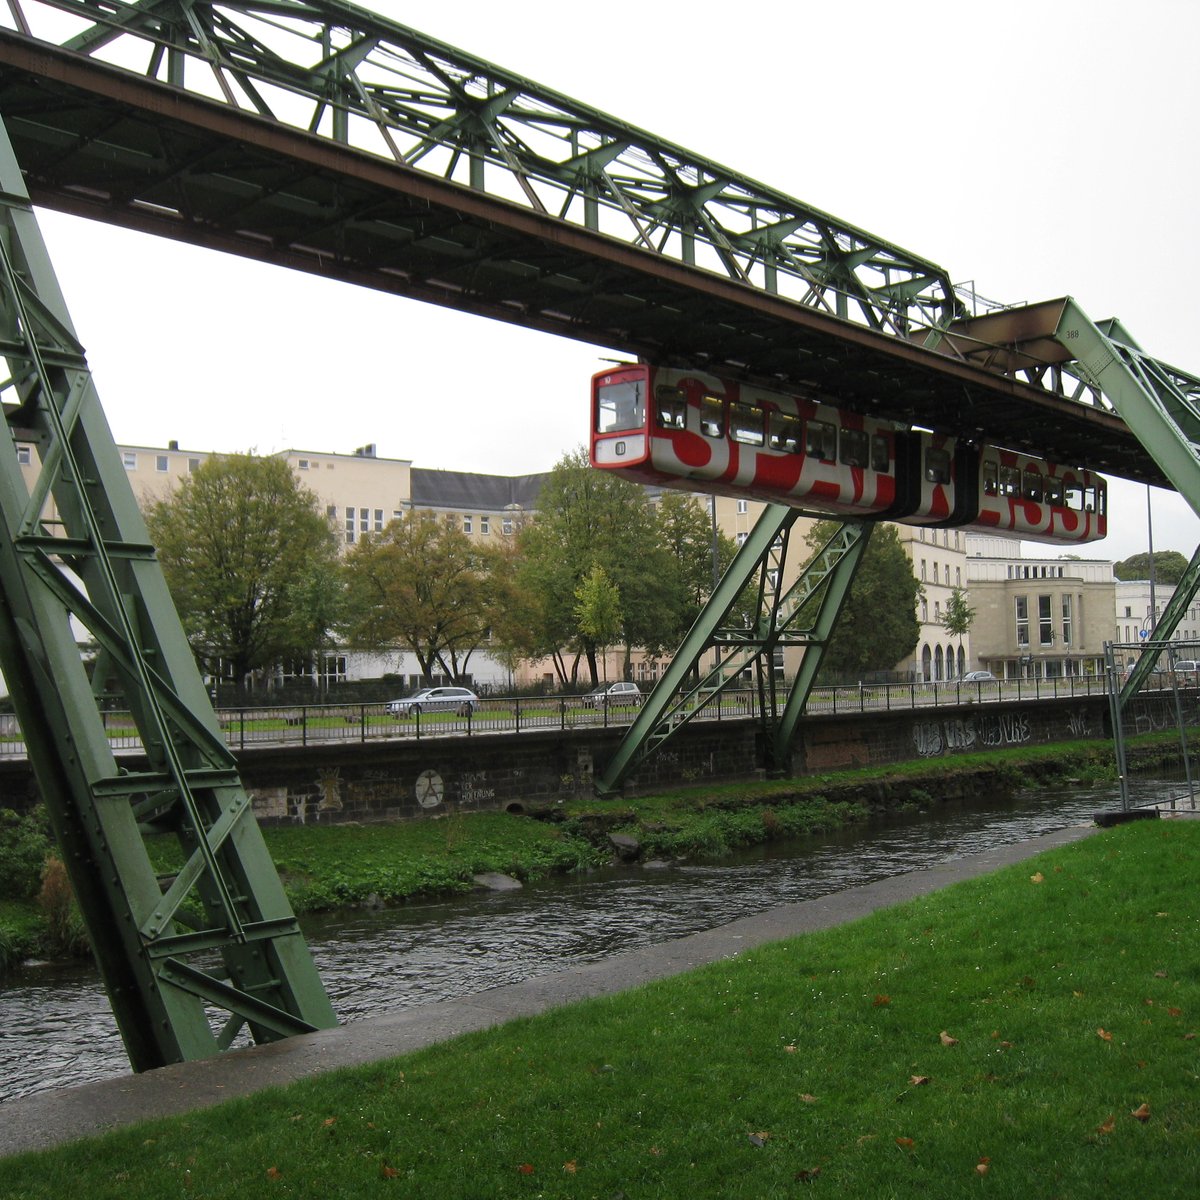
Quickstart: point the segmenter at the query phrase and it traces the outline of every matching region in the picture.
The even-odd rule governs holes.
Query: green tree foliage
[[[413,511],[390,523],[381,534],[365,537],[355,544],[345,561],[349,640],[353,645],[377,651],[412,650],[426,679],[439,671],[456,680],[464,676],[472,653],[488,638],[494,589],[491,576],[492,558],[458,527],[426,511]]]
[[[577,682],[580,657],[586,658],[592,684],[598,683],[597,641],[579,626],[575,595],[582,581],[599,565],[620,594],[622,617],[621,639],[628,648],[636,645],[652,651],[667,647],[678,624],[678,575],[674,558],[665,544],[644,489],[609,472],[591,469],[584,449],[566,455],[554,468],[540,494],[538,518],[521,532],[520,588],[526,595],[540,597],[530,616],[538,621],[530,636],[531,656],[551,656],[562,682]]]
[[[857,680],[870,671],[889,670],[913,651],[918,642],[921,628],[915,612],[921,589],[893,525],[879,523],[874,530],[824,658],[821,673],[824,679]],[[834,521],[819,521],[806,536],[812,551],[809,562],[840,526]]]
[[[952,591],[940,622],[950,635],[958,637],[960,647],[964,636],[968,633],[976,615],[976,609],[970,606],[965,591],[956,585]]]
[[[622,614],[619,590],[610,579],[602,566],[596,564],[580,582],[576,590],[575,616],[578,628],[583,636],[589,639],[602,651],[616,640],[622,629]]]
[[[1156,551],[1154,555],[1154,572],[1156,582],[1174,586],[1179,582],[1188,565],[1188,559],[1179,551]],[[1119,580],[1125,581],[1150,579],[1150,556],[1147,551],[1130,557],[1114,564],[1114,575]]]
[[[233,454],[212,456],[187,477],[174,493],[150,506],[147,523],[194,654],[205,669],[216,675],[222,667],[241,686],[251,674],[285,658],[311,654],[319,625],[329,617],[323,600],[320,614],[310,607],[314,597],[301,582],[317,574],[336,579],[338,543],[314,495],[297,482],[288,464],[280,458]]]

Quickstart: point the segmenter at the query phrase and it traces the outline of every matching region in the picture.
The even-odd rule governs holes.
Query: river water
[[[660,869],[626,867],[539,882],[518,891],[476,894],[443,902],[305,918],[304,925],[318,967],[341,1022],[460,996],[593,961],[614,953],[712,928],[766,908],[816,897],[1090,821],[1094,813],[1120,806],[1113,787],[1020,793],[984,805],[940,808],[935,815],[901,817],[793,844],[765,846],[719,862],[682,864]],[[29,964],[0,985],[0,1101],[129,1072],[128,1063],[96,971],[86,964]]]

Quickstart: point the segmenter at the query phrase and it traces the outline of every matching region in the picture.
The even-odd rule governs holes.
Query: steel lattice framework
[[[203,3],[186,0],[7,0],[0,12],[0,105],[34,202],[518,323],[654,359],[762,381],[926,427],[971,431],[1037,453],[1154,483],[1163,478],[1099,393],[1058,358],[1009,357],[975,325],[945,271],[936,264],[712,161],[407,27],[337,0],[279,0]]]
[[[962,310],[941,268],[795,199],[417,31],[337,0],[251,0],[199,4],[178,0],[114,3],[109,0],[8,0],[14,27],[78,53],[440,177],[688,263],[705,266],[844,318],[904,337],[919,327],[942,326]]]

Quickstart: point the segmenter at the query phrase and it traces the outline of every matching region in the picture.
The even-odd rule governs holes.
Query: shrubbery
[[[23,815],[9,809],[0,809],[0,898],[22,900],[32,899],[38,895],[47,858],[53,849],[48,833],[44,809],[38,807]]]

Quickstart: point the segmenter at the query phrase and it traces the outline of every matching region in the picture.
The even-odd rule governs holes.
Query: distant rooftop
[[[548,477],[548,472],[514,476],[494,475],[444,470],[413,468],[410,475],[411,501],[417,506],[500,512],[512,505],[524,510],[535,510],[542,486]]]

